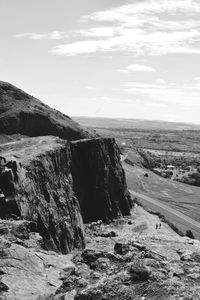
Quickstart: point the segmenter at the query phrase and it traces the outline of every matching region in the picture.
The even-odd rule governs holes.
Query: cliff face
[[[66,253],[76,247],[80,248],[84,247],[84,237],[82,219],[79,204],[77,199],[74,195],[72,178],[70,173],[71,155],[69,144],[54,137],[38,137],[40,138],[23,139],[19,142],[9,143],[2,146],[1,151],[0,188],[2,192],[0,196],[0,218],[9,218],[17,215],[25,219],[33,221],[36,225],[36,230],[40,232],[44,240],[44,244],[46,248]]]
[[[127,215],[130,211],[130,197],[127,189],[124,171],[121,165],[119,148],[113,139],[104,139],[93,139],[70,142],[72,155],[72,174],[73,178],[75,195],[79,200],[80,205],[84,222],[96,221],[100,219],[104,221],[108,221],[121,215]]]
[[[37,99],[8,83],[0,82],[0,136],[0,141],[4,141],[0,149],[0,218],[18,217],[33,221],[44,240],[45,247],[66,253],[76,247],[83,247],[84,243],[82,219],[86,222],[99,220],[108,221],[119,216],[129,214],[130,210],[130,200],[126,185],[124,172],[121,165],[119,151],[114,139],[103,139],[99,138],[83,139],[94,136],[68,117],[44,104]],[[70,143],[50,135],[53,135],[72,142]],[[13,135],[11,139],[6,138],[5,134]]]
[[[49,136],[50,137],[25,138],[18,141],[7,143],[1,146],[0,169],[0,218],[7,218],[20,217],[35,222],[37,231],[42,235],[46,249],[52,249],[64,253],[68,252],[74,248],[80,248],[84,247],[84,237],[82,219],[86,222],[99,220],[108,221],[119,216],[129,214],[130,208],[130,200],[126,185],[124,172],[121,165],[119,155],[119,150],[114,139],[103,139],[81,140],[69,143],[58,138]]]
[[[56,110],[51,108],[32,96],[31,96],[23,91],[8,83],[0,81],[0,134],[20,134],[32,137],[36,136],[53,135],[68,140],[74,140],[84,138],[92,137],[95,135],[92,133],[87,131],[76,122],[71,119],[67,116]]]

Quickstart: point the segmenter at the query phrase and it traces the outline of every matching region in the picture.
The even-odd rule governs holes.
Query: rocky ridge
[[[39,100],[7,82],[0,81],[0,134],[19,134],[29,136],[31,137],[38,136],[52,135],[57,136],[63,139],[71,140],[75,140],[85,138],[95,137],[95,133],[89,132],[69,117],[43,103]]]
[[[46,249],[67,253],[74,248],[79,248],[84,247],[84,233],[82,219],[86,222],[91,220],[96,221],[100,219],[104,221],[110,221],[115,218],[124,215],[129,214],[131,205],[130,197],[127,191],[124,173],[119,160],[119,151],[113,139],[103,139],[81,140],[70,143],[55,137],[46,137],[24,138],[18,141],[7,143],[1,146],[0,189],[1,189],[0,214],[0,218],[21,218],[32,221],[36,224],[37,231],[42,235]]]
[[[127,189],[124,172],[121,165],[119,150],[114,140],[97,138],[66,116],[50,108],[26,93],[7,83],[0,82],[0,131],[1,135],[0,158],[0,299],[7,299],[54,299],[59,298],[62,292],[65,279],[72,275],[77,276],[75,267],[68,255],[62,255],[74,251],[83,251],[86,242],[82,216],[85,221],[96,221],[100,219],[107,222],[130,213],[131,201]],[[80,275],[78,286],[85,286]],[[69,299],[69,294],[65,297]]]

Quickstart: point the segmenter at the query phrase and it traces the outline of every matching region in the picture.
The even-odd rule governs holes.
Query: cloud
[[[90,40],[92,41],[78,42],[69,44],[59,45],[55,47],[51,50],[49,52],[53,54],[63,55],[74,56],[80,54],[86,54],[93,53],[98,51],[98,49],[102,49],[102,50],[106,48],[106,45],[102,46],[103,41],[94,41]]]
[[[95,90],[95,87],[91,86],[87,85],[89,86],[85,86],[85,89],[88,90]]]
[[[18,38],[22,38],[24,37],[35,40],[39,40],[45,38],[46,36],[45,34],[29,33],[24,33],[20,34],[16,34],[14,37]]]
[[[145,15],[151,16],[157,14],[166,13],[170,14],[187,13],[191,14],[200,12],[200,8],[199,3],[193,0],[163,0],[159,1],[152,0],[148,1],[136,1],[132,4],[128,4],[104,11],[97,12],[83,18],[97,21],[108,21],[112,22],[117,21],[123,21],[127,16],[126,22],[130,21],[131,16],[136,15],[142,15],[147,14]]]
[[[156,83],[161,84],[165,84],[166,83],[164,79],[160,78],[157,78],[156,81]]]
[[[58,45],[50,52],[59,55],[66,55],[70,56],[87,53],[106,52],[120,52],[124,51],[133,53],[135,56],[144,55],[148,55],[155,56],[176,53],[196,54],[200,54],[200,48],[196,46],[200,39],[200,30],[199,32],[200,22],[197,17],[200,11],[200,3],[193,0],[163,0],[159,1],[155,0],[145,1],[134,1],[134,3],[124,5],[104,11],[96,12],[88,16],[82,18],[88,28],[85,30],[74,31],[71,35],[82,39],[71,43],[63,45]],[[94,22],[98,25],[94,27]],[[86,37],[91,39],[84,40]]]
[[[126,69],[131,72],[156,72],[156,71],[153,67],[145,66],[147,65],[136,64],[133,64],[129,65]]]
[[[55,31],[48,33],[24,33],[16,34],[15,37],[25,37],[29,39],[38,40],[46,39],[55,40],[67,39],[71,41],[64,44],[57,45],[48,52],[59,55],[74,56],[84,54],[119,52],[128,52],[133,54],[133,56],[157,56],[169,54],[200,54],[200,20],[198,19],[200,11],[200,2],[193,0],[149,0],[141,1],[135,0],[133,3],[120,6],[106,10],[93,13],[87,16],[82,17],[81,20],[84,24],[85,29],[65,31]]]
[[[53,31],[53,32],[46,34],[30,33],[32,32],[17,34],[13,37],[20,38],[25,38],[23,37],[30,39],[36,40],[49,39],[56,40],[63,39],[69,36],[68,33],[60,31]]]
[[[116,33],[117,35],[117,31],[115,27],[107,26],[103,26],[105,27],[98,27],[90,28],[87,30],[80,30],[74,31],[74,35],[78,36],[93,37],[113,37]]]
[[[199,100],[199,95],[200,85],[192,83],[193,82],[182,84],[184,83],[178,85],[173,83],[169,84],[165,83],[161,84],[157,83],[152,83],[132,82],[128,82],[123,84],[120,90],[129,94],[134,95],[134,97],[138,97],[141,99],[145,99],[151,107],[150,103],[155,103],[162,104],[168,106],[174,107],[178,107],[178,109],[192,108],[199,108],[200,105]],[[151,106],[156,106],[155,104]]]

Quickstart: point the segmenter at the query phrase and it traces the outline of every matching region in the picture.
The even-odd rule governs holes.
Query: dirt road
[[[162,203],[158,200],[134,191],[133,190],[129,190],[131,194],[139,199],[140,199],[141,203],[145,205],[147,208],[147,206],[151,209],[156,212],[160,212],[167,217],[167,219],[176,221],[174,222],[185,226],[185,228],[190,229],[196,233],[195,237],[199,239],[200,237],[200,222],[198,222],[189,217],[182,213]]]

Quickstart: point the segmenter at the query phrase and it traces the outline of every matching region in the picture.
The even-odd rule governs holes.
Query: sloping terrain
[[[114,139],[94,138],[94,135],[89,133],[76,123],[66,116],[50,108],[34,98],[9,84],[1,82],[0,87],[0,215],[0,299],[48,299],[52,293],[52,299],[56,299],[55,290],[59,296],[63,283],[75,269],[73,263],[69,262],[69,258],[58,253],[66,254],[75,249],[79,251],[85,247],[84,228],[82,218],[86,221],[96,221],[100,219],[109,222],[115,218],[130,214],[131,200],[126,186],[125,175],[120,160],[120,151]],[[80,282],[77,287],[85,284]],[[66,295],[66,299],[71,299]]]
[[[159,212],[163,215],[184,234],[189,228],[193,232],[196,238],[200,239],[200,230],[199,225],[197,226],[195,225],[195,221],[200,222],[200,201],[199,203],[200,187],[191,186],[163,178],[146,169],[140,165],[131,165],[124,162],[123,166],[125,170],[127,183],[129,189],[133,191],[133,196],[139,199],[139,200],[146,209],[149,209],[155,212]],[[175,212],[179,212],[185,216],[179,218],[178,215],[180,214],[172,214],[170,208]],[[157,201],[147,201],[146,196]],[[191,218],[194,222],[187,222],[187,217]],[[164,209],[163,206],[167,206],[169,210]],[[158,206],[154,204],[158,202]]]
[[[37,99],[12,85],[8,83],[0,81],[0,134],[20,134],[28,136],[38,136],[51,135],[58,136],[61,138],[69,140],[74,140],[84,138],[93,137],[94,134],[88,132],[82,127],[77,123],[67,116],[58,111],[54,110]]]
[[[199,286],[200,280],[200,241],[178,236],[167,224],[161,222],[158,217],[143,210],[139,205],[132,210],[131,216],[120,218],[109,224],[104,224],[99,221],[85,225],[86,237],[86,249],[77,251],[67,255],[60,255],[52,251],[48,252],[41,249],[41,237],[36,233],[32,232],[29,222],[21,221],[10,222],[5,220],[0,222],[0,251],[1,255],[0,268],[0,299],[5,300],[48,300],[117,300],[121,299],[128,300],[134,299],[139,300],[194,300],[200,298],[200,290]],[[161,224],[161,228],[156,229],[156,224]]]
[[[193,173],[198,169],[199,163],[200,144],[199,125],[187,124],[159,122],[138,120],[107,119],[105,118],[77,118],[81,123],[90,128],[95,128],[98,133],[105,137],[115,137],[121,151],[121,159],[125,170],[128,187],[131,191],[133,197],[136,197],[145,208],[160,213],[166,217],[168,221],[184,234],[189,228],[193,232],[196,238],[200,239],[200,232],[199,228],[200,216],[200,187],[181,183],[177,181],[166,179],[150,171],[155,165],[160,163],[167,174],[167,165],[178,166],[179,170],[180,176],[185,176],[189,166]],[[163,153],[162,158],[161,155],[153,156],[149,153]],[[177,179],[177,174],[175,169],[174,173]],[[198,173],[193,175],[199,175]]]

